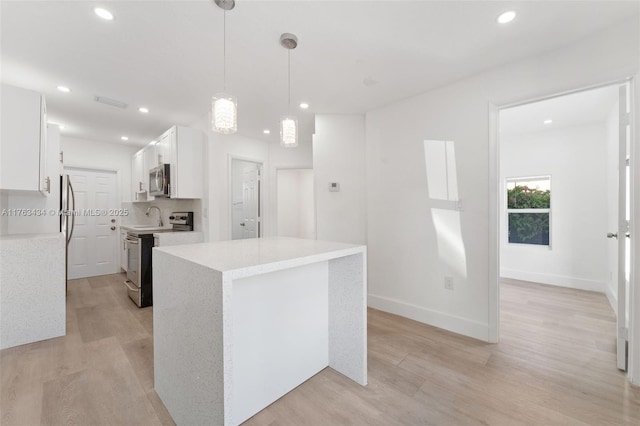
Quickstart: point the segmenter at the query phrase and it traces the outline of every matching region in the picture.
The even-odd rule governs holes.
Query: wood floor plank
[[[369,385],[362,387],[328,367],[247,421],[251,426],[417,425],[640,425],[640,390],[630,386],[624,374],[616,369],[615,340],[615,317],[605,297],[601,294],[509,280],[501,285],[501,342],[490,344],[373,309],[368,312],[368,351]],[[0,425],[158,425],[175,425],[153,387],[153,308],[138,309],[127,297],[122,274],[70,281],[67,302],[67,336],[0,351]]]

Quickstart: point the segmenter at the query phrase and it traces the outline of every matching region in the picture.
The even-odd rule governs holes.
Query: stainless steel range
[[[152,249],[154,245],[153,233],[167,232],[193,231],[193,212],[174,212],[169,216],[171,228],[159,228],[147,227],[134,229],[127,232],[126,242],[127,248],[127,280],[123,283],[127,288],[128,295],[138,307],[144,307],[151,306],[153,302],[152,297]]]

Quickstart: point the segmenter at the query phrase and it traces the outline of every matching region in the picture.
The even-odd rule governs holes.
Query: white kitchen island
[[[366,247],[332,242],[283,238],[262,238],[153,248],[154,383],[156,391],[177,424],[238,425],[326,367],[330,367],[362,385],[367,385]]]

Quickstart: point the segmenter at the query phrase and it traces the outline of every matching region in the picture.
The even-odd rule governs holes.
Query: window
[[[550,211],[551,203],[550,176],[515,178],[507,179],[506,185],[507,191],[508,242],[515,244],[525,244],[550,246]]]

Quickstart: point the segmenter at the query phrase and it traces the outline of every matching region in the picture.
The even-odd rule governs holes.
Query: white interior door
[[[80,169],[65,169],[73,186],[76,202],[74,230],[68,249],[68,278],[73,279],[108,274],[117,273],[119,265],[117,253],[118,243],[118,236],[115,216],[110,215],[110,210],[116,209],[116,195],[117,189],[116,174],[112,172],[93,171]]]
[[[231,238],[234,240],[239,239],[256,238],[261,236],[261,185],[261,164],[254,162],[236,159],[232,159],[231,164],[230,196],[231,206]]]
[[[630,276],[630,243],[629,239],[630,211],[630,163],[629,159],[631,130],[630,91],[629,83],[619,87],[619,133],[618,180],[618,226],[616,232],[611,233],[607,236],[617,238],[618,261],[617,274],[618,285],[617,304],[617,368],[626,371],[628,363],[628,349],[629,309],[628,300]]]
[[[259,218],[259,167],[256,163],[244,167],[243,172],[242,190],[243,208],[243,222],[241,225],[243,228],[243,239],[258,238],[260,225]]]

